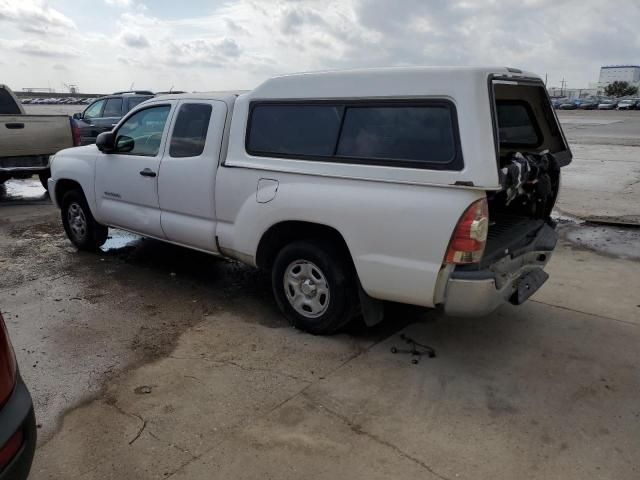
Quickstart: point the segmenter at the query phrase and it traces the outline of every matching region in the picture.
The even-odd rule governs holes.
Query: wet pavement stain
[[[110,229],[108,238],[104,245],[100,247],[100,251],[107,253],[117,253],[127,248],[132,249],[134,248],[142,242],[143,237],[132,233],[117,229]]]
[[[48,193],[42,186],[38,178],[32,177],[33,178],[19,180],[15,179],[11,179],[0,185],[0,203],[14,204],[18,204],[42,202],[49,202],[49,197]]]
[[[583,224],[578,226],[568,227],[560,230],[564,238],[575,245],[584,248],[609,256],[624,259],[640,261],[640,230],[636,228],[619,227],[594,226],[587,224]]]
[[[557,223],[557,229],[560,236],[577,247],[594,251],[607,256],[630,260],[640,260],[640,229],[637,224],[629,223],[629,219],[624,219],[624,223],[616,224],[616,220],[613,216],[605,224],[602,219],[597,223],[593,223],[554,211],[551,218]]]

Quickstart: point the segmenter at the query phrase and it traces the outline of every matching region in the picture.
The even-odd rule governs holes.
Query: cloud
[[[322,16],[316,12],[306,8],[294,7],[287,10],[284,14],[281,20],[281,31],[285,34],[294,34],[298,32],[303,25],[315,26],[327,26],[327,25]]]
[[[39,40],[11,41],[4,40],[0,40],[0,47],[31,56],[54,58],[71,58],[83,56],[84,53],[72,47],[61,48],[46,42]]]
[[[123,32],[120,37],[122,42],[127,46],[134,48],[146,48],[150,46],[148,39],[142,34],[133,32]]]
[[[67,71],[69,70],[67,66],[57,63],[59,64],[55,64],[51,67],[55,70],[62,71]]]
[[[11,23],[15,25],[24,32],[44,34],[51,33],[60,33],[76,29],[75,21],[58,11],[50,7],[42,1],[36,0],[22,0],[18,1],[6,0],[0,0],[0,22],[3,21]]]
[[[124,8],[129,7],[133,5],[133,0],[105,0],[105,2],[109,5],[116,6],[122,8]]]
[[[138,0],[104,0],[94,14],[88,9],[82,13],[83,33],[75,25],[81,21],[65,9],[66,15],[49,7],[45,0],[0,0],[0,40],[3,44],[3,61],[16,66],[23,56],[47,56],[65,58],[83,55],[83,68],[69,74],[86,89],[111,90],[111,82],[128,85],[133,81],[153,87],[175,83],[177,89],[192,90],[250,88],[276,74],[337,68],[407,65],[506,65],[549,74],[549,83],[556,86],[564,76],[570,86],[585,87],[597,78],[600,64],[640,62],[640,3],[636,0],[618,0],[615,10],[601,0],[404,0],[241,0],[193,1],[181,9],[170,11],[159,6],[160,2],[147,2],[148,9]],[[29,61],[31,67],[14,74],[14,82],[25,81],[38,74],[36,62]],[[69,44],[89,52],[100,52],[99,58],[68,48]],[[225,74],[211,75],[211,69],[219,69]],[[115,8],[103,8],[107,2]]]
[[[169,49],[170,55],[166,62],[168,65],[189,66],[203,66],[219,68],[223,66],[231,59],[238,57],[241,53],[241,49],[237,43],[231,39],[225,38],[220,40],[196,40],[171,43]]]

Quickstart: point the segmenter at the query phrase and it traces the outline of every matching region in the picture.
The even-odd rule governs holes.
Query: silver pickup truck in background
[[[0,83],[0,185],[11,178],[26,178],[37,174],[46,190],[47,181],[50,176],[49,157],[60,150],[79,145],[80,137],[78,128],[73,119],[66,115],[27,115],[10,88]]]

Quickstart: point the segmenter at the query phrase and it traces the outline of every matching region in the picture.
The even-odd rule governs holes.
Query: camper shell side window
[[[463,162],[455,104],[447,100],[399,100],[327,101],[297,100],[284,102],[256,101],[251,103],[245,145],[246,150],[250,155],[305,160],[443,170],[463,170]]]

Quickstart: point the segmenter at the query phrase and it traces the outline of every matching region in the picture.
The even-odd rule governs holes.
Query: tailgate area
[[[537,219],[532,219],[528,217],[506,213],[498,213],[491,216],[486,246],[481,263],[465,266],[458,266],[459,270],[481,270],[487,268],[496,261],[506,256],[517,256],[533,249],[550,250],[554,248],[557,238],[554,229],[543,220]]]
[[[544,221],[513,215],[508,215],[496,220],[490,228],[489,238],[482,261],[477,264],[456,266],[450,274],[447,283],[443,310],[449,315],[458,316],[482,316],[488,314],[507,301],[518,306],[532,295],[549,277],[542,269],[548,262],[559,237],[553,226]]]

